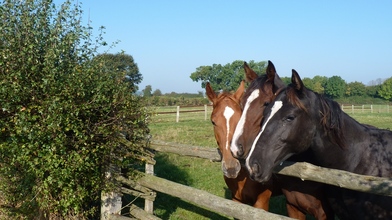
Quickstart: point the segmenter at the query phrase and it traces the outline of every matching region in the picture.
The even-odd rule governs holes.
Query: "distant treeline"
[[[185,93],[181,94],[175,93],[169,93],[171,94],[167,94],[159,96],[155,96],[145,97],[146,103],[147,105],[152,106],[199,106],[207,104],[209,104],[209,100],[206,98],[201,94],[195,94]]]

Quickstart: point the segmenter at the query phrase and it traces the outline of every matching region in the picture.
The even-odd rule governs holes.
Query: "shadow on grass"
[[[205,209],[175,197],[162,193],[157,192],[156,198],[154,202],[154,215],[160,218],[165,219],[211,219],[224,220],[231,219],[214,212]],[[185,169],[189,167],[186,160],[184,161],[176,155],[161,153],[157,153],[155,156],[156,164],[154,167],[154,172],[156,176],[181,184],[189,186],[192,186],[193,180]],[[136,198],[128,195],[123,198],[123,205],[129,204],[131,202],[139,207],[144,208],[144,199],[134,199]],[[231,198],[230,191],[227,194]]]
[[[193,215],[192,213],[198,213],[194,215],[198,215],[203,216],[209,219],[229,219],[218,214],[187,202],[175,197],[170,196],[165,194],[159,193],[154,204],[156,211],[157,216],[163,219],[169,219],[174,214],[176,219],[189,219],[190,217],[184,212],[178,212],[178,209],[182,209],[187,210],[189,215]],[[192,186],[193,184],[192,178],[189,175],[184,168],[189,166],[186,161],[177,160],[175,159],[179,157],[168,154],[157,154],[155,158],[158,166],[155,166],[155,174],[160,177],[164,178],[171,181],[179,183],[185,185]]]

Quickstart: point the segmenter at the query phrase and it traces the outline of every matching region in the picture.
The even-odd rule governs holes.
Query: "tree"
[[[147,85],[145,88],[145,89],[142,90],[143,96],[144,97],[151,97],[152,95],[152,87],[151,85]]]
[[[314,86],[312,79],[306,77],[305,76],[302,80],[305,87],[309,89],[314,90],[313,86]]]
[[[89,27],[83,27],[80,23],[81,11],[78,5],[73,6],[67,0],[58,11],[51,0],[33,1],[24,1],[4,0],[0,5],[0,116],[0,191],[9,209],[10,219],[35,219],[40,212],[44,212],[48,219],[95,219],[99,217],[100,192],[113,184],[104,176],[111,164],[116,164],[120,167],[128,167],[144,154],[142,149],[148,129],[147,114],[140,99],[133,95],[128,83],[124,82],[125,73],[105,68],[101,59],[92,59],[103,41],[92,42]],[[124,138],[130,140],[125,145]]]
[[[158,89],[157,89],[151,94],[154,96],[162,96],[162,92]]]
[[[367,86],[366,89],[366,95],[370,96],[371,97],[375,97],[373,98],[379,97],[378,91],[380,90],[381,85],[375,85],[371,86]]]
[[[319,94],[324,94],[324,86],[320,83],[322,82],[314,82],[313,87],[313,91],[318,93]]]
[[[220,64],[214,64],[211,66],[201,66],[197,68],[195,72],[193,72],[190,76],[191,79],[196,82],[201,81],[201,87],[205,89],[206,82],[210,82],[212,88],[216,91],[222,90],[227,91],[235,91],[240,83],[244,78],[245,71],[244,73],[243,65],[244,61],[237,60],[223,66]],[[256,62],[252,60],[247,63],[251,68],[260,74],[265,73],[266,63],[265,61],[260,62]]]
[[[392,77],[383,82],[379,90],[378,91],[379,96],[387,100],[392,101]]]
[[[123,51],[122,53],[112,54],[107,53],[96,56],[95,59],[99,59],[102,64],[105,69],[106,67],[106,71],[113,72],[113,71],[118,72],[125,75],[125,79],[129,84],[129,85],[133,92],[136,92],[138,89],[137,83],[138,85],[142,80],[143,79],[141,74],[139,73],[139,69],[132,56],[124,53]]]
[[[318,93],[320,94],[324,94],[325,86],[328,79],[327,77],[323,76],[315,75],[317,76],[314,76],[312,80],[313,84],[313,91]]]
[[[346,91],[346,95],[349,96],[361,96],[365,95],[366,91],[366,87],[363,83],[355,81],[356,82],[351,82],[347,84]]]
[[[339,98],[343,97],[344,94],[346,89],[346,82],[339,76],[333,76],[327,79],[325,86],[325,90],[324,92],[328,97],[333,98]]]

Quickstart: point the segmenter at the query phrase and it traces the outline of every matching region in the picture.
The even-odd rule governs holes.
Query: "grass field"
[[[230,198],[230,194],[224,182],[220,168],[220,163],[213,162],[203,159],[196,158],[182,157],[173,154],[157,153],[156,158],[157,163],[155,167],[155,172],[157,176],[186,185],[201,189],[221,197]],[[189,113],[184,113],[180,114],[180,121],[176,124],[176,114],[155,114],[150,125],[151,132],[153,139],[169,142],[173,142],[206,147],[217,148],[213,133],[213,128],[209,120],[211,109],[209,106],[207,120],[205,120],[205,112]],[[232,219],[203,209],[173,197],[163,194],[158,193],[156,201],[154,203],[154,211],[157,216],[163,219]],[[360,122],[387,129],[392,128],[392,113],[351,113],[347,110],[348,114]],[[270,211],[279,214],[286,215],[284,202],[282,197],[276,197],[271,200]],[[164,109],[155,109],[156,113]]]

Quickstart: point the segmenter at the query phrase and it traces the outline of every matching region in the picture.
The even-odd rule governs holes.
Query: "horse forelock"
[[[229,93],[231,92],[224,91],[220,93],[217,98],[217,101],[213,103],[213,107],[215,107],[221,102],[224,100],[229,100],[233,101],[236,105],[240,106],[240,102],[234,98],[233,99],[233,94]]]
[[[244,95],[242,99],[242,106],[243,108],[247,100],[254,90],[259,89],[265,93],[267,93],[268,92],[266,86],[264,86],[268,84],[268,82],[272,82],[268,79],[267,75],[263,74],[251,82],[247,89],[246,90]]]
[[[301,103],[300,97],[304,96],[303,95],[302,92],[300,95],[294,87],[290,86],[288,86],[285,91],[286,91],[286,95],[289,102],[293,105],[297,107],[306,112],[308,112],[308,110],[302,102]]]

